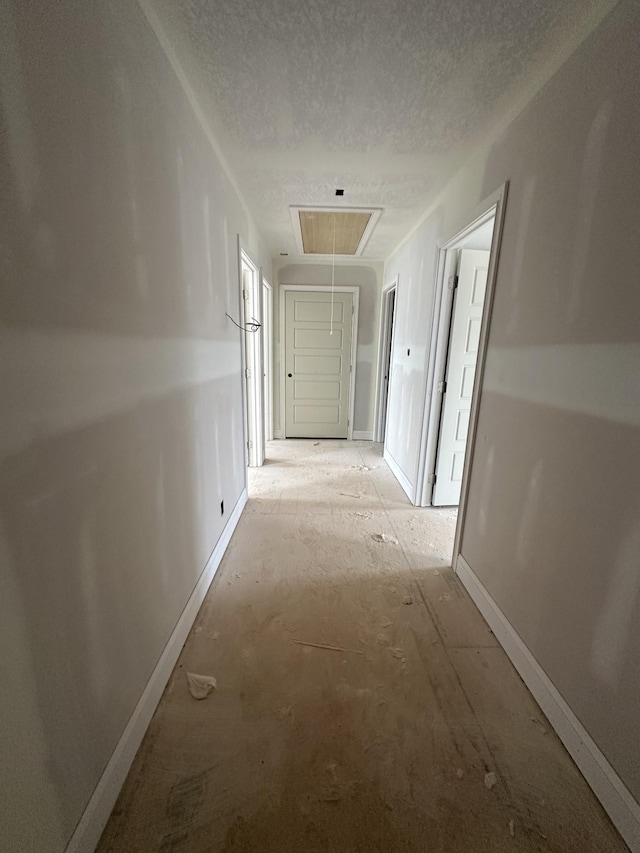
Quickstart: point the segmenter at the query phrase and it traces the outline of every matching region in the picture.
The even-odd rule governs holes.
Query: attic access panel
[[[361,255],[382,211],[376,208],[331,208],[291,207],[291,215],[297,247],[300,254],[322,257],[331,257],[334,253],[334,227],[335,229],[335,255],[342,257],[356,257]]]

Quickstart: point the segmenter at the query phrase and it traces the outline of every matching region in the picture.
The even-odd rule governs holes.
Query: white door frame
[[[454,569],[459,551],[467,505],[468,489],[476,436],[479,405],[479,394],[484,374],[489,331],[501,241],[502,237],[508,186],[506,182],[478,206],[449,237],[439,242],[433,322],[417,484],[416,503],[421,506],[431,506],[432,477],[435,467],[438,436],[442,404],[442,394],[439,387],[444,378],[453,300],[453,277],[458,244],[480,226],[495,217],[480,334],[467,440],[453,556]]]
[[[389,369],[386,390],[384,378],[385,367],[388,367],[388,359],[393,343],[393,320],[391,316],[391,298],[393,294],[396,298],[399,277],[397,274],[394,279],[383,287],[381,298],[380,326],[377,375],[374,433],[373,440],[377,442],[383,442],[386,425],[386,415],[391,379],[391,373]]]
[[[263,354],[262,327],[255,332],[242,330],[244,358],[243,363],[243,383],[245,387],[246,443],[248,450],[247,460],[249,467],[259,467],[264,463],[265,445],[263,383]],[[254,319],[262,324],[262,302],[261,271],[239,239],[239,277],[241,309],[241,325],[246,327]],[[251,281],[245,289],[244,276],[245,267],[251,274]]]
[[[263,358],[264,396],[265,440],[272,441],[274,436],[273,423],[273,288],[266,278],[262,275],[263,300],[262,309]]]
[[[313,292],[331,292],[331,286],[280,284],[279,289],[280,368],[280,418],[282,437],[286,439],[286,376],[285,353],[286,339],[285,316],[285,291]],[[348,414],[348,440],[353,440],[353,429],[355,394],[357,339],[359,308],[359,286],[335,286],[333,289],[335,293],[353,293],[352,333],[350,358],[351,362]]]

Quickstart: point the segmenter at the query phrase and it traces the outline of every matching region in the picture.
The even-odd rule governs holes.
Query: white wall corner
[[[99,841],[136,754],[200,608],[247,502],[248,496],[246,488],[238,500],[212,553],[183,611],[104,771],[66,848],[66,853],[93,853]]]
[[[458,553],[455,563],[455,570],[468,592],[578,767],[632,852],[640,853],[640,806],[556,688],[471,568],[462,555]]]

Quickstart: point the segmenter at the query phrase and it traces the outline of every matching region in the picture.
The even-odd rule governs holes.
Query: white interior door
[[[459,503],[473,389],[489,263],[490,252],[478,250],[461,250],[459,259],[458,280],[453,308],[436,465],[436,477],[431,504],[436,506],[455,505]]]
[[[285,437],[309,437],[348,438],[353,300],[353,293],[336,292],[333,299],[333,323],[331,293],[323,291],[293,291],[287,290],[285,303]]]

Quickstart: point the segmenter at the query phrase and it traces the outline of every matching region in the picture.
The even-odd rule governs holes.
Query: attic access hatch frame
[[[372,207],[329,206],[299,205],[291,205],[289,208],[296,245],[299,255],[324,261],[334,258],[345,259],[361,257],[383,211],[383,208]],[[323,213],[360,214],[370,214],[369,220],[363,232],[355,252],[353,254],[305,252],[300,221],[300,213],[313,213],[315,212]]]

